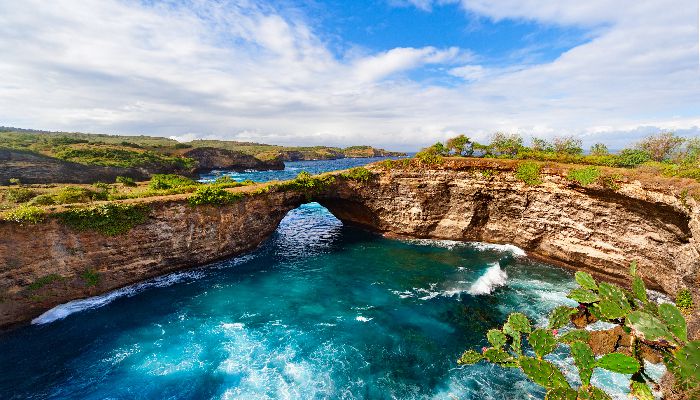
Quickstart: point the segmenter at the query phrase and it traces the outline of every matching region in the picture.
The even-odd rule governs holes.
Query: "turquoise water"
[[[36,319],[33,324],[0,335],[0,399],[496,399],[542,398],[544,393],[517,371],[484,364],[461,368],[454,362],[465,348],[482,348],[486,330],[502,323],[508,313],[520,309],[541,324],[547,311],[567,301],[564,294],[573,286],[572,273],[528,259],[515,247],[426,240],[391,240],[342,224],[324,208],[313,202],[290,212],[270,239],[252,253],[153,280],[104,295],[59,306]],[[596,376],[621,393],[626,377]],[[557,354],[553,358],[571,371],[570,361]]]

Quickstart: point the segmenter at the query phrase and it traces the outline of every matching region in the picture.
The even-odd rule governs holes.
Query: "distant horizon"
[[[53,130],[175,137],[184,141],[200,138],[286,144],[347,146],[358,143],[399,150],[423,147],[462,133],[484,142],[495,131],[547,138],[574,134],[588,144],[602,141],[615,148],[661,131],[674,131],[683,136],[700,135],[700,67],[698,57],[698,1],[680,0],[671,7],[658,0],[578,3],[537,0],[358,0],[350,2],[339,0],[228,0],[219,2],[114,0],[52,1],[27,0],[20,2],[0,2],[0,75],[0,121],[6,125]]]

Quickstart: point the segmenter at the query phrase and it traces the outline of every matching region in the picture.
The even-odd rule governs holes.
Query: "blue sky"
[[[660,130],[674,130],[685,135],[698,134],[700,123],[700,81],[698,59],[698,1],[676,0],[673,7],[660,0],[579,1],[519,0],[283,0],[157,1],[119,0],[51,1],[0,2],[0,125],[44,129],[169,136],[180,139],[217,138],[287,144],[372,145],[411,150],[463,132],[482,141],[496,131],[517,132],[525,136],[579,135],[586,143],[603,141],[616,148]]]

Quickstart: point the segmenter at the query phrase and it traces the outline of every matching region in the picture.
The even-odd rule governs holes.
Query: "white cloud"
[[[609,134],[609,141],[641,136],[654,127],[696,132],[700,122],[700,81],[698,74],[697,1],[679,0],[672,8],[660,1],[614,3],[593,0],[588,2],[529,0],[462,0],[461,7],[490,19],[527,19],[542,23],[587,26],[596,31],[592,40],[568,51],[552,62],[494,70],[476,64],[477,57],[462,48],[404,47],[373,54],[336,57],[310,25],[248,0],[218,3],[194,1],[183,6],[167,5],[146,6],[136,1],[97,0],[77,2],[28,0],[20,2],[0,2],[0,125],[99,132],[139,133],[183,137],[214,137],[280,143],[371,144],[412,149],[462,131],[483,139],[496,129],[548,136],[573,133],[595,142]],[[451,88],[411,81],[407,72],[429,65],[466,81]],[[433,6],[429,1],[411,1],[427,11]]]

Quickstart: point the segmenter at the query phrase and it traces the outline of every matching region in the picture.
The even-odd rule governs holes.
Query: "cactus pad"
[[[611,400],[611,397],[606,393],[600,389],[596,387],[592,386],[586,386],[580,388],[578,392],[578,400]]]
[[[641,277],[635,275],[632,280],[632,291],[635,298],[639,300],[643,303],[647,303],[648,301],[646,290],[646,287]]]
[[[599,302],[599,310],[604,317],[608,319],[616,319],[621,318],[631,311],[631,307],[623,290],[619,286],[604,282],[599,285],[599,293],[602,300]]]
[[[638,371],[640,367],[639,362],[635,358],[619,353],[610,353],[604,355],[596,361],[596,366],[613,372],[628,374],[632,374]]]
[[[651,390],[647,384],[643,382],[632,380],[630,386],[630,393],[635,398],[639,400],[656,400]]]
[[[531,333],[531,325],[529,320],[524,314],[520,313],[511,313],[508,318],[507,323],[515,330],[522,333]]]
[[[548,329],[558,329],[565,326],[569,324],[572,315],[577,312],[575,308],[564,306],[558,306],[549,314],[549,320]]]
[[[461,365],[471,365],[484,359],[483,355],[482,355],[477,352],[472,350],[469,350],[464,352],[457,362]]]
[[[587,289],[578,288],[572,290],[567,296],[568,298],[578,302],[579,303],[590,304],[599,301],[600,299],[598,295],[592,291]]]
[[[487,338],[490,344],[495,348],[499,349],[503,347],[506,343],[507,339],[506,335],[501,331],[496,329],[492,329],[487,332]]]
[[[501,349],[492,348],[488,348],[483,354],[486,359],[490,362],[503,366],[510,367],[517,367],[517,364],[511,355],[505,351]]]
[[[688,340],[687,335],[687,327],[685,319],[677,307],[669,303],[665,303],[658,306],[659,318],[664,321],[671,332],[677,338],[684,342]]]
[[[598,291],[598,286],[592,276],[585,272],[579,271],[575,273],[575,280],[582,288],[594,291]]]
[[[574,363],[578,369],[581,380],[583,385],[589,385],[596,362],[594,354],[590,346],[586,343],[576,341],[571,344],[571,354],[574,359]]]
[[[558,339],[561,343],[571,343],[575,341],[579,341],[586,342],[590,339],[590,334],[588,331],[581,329],[576,329],[565,333],[559,336]]]
[[[539,385],[549,389],[558,388],[571,388],[561,371],[554,365],[546,360],[542,360],[529,357],[521,357],[519,360],[520,366],[525,374],[534,382]]]
[[[700,387],[700,341],[691,341],[676,352],[672,363],[666,363],[669,368],[677,378],[679,384],[688,389],[696,389]]]
[[[522,354],[521,335],[519,333],[513,336],[512,335],[511,349],[519,356],[523,355]]]
[[[556,388],[547,391],[545,398],[545,400],[576,400],[578,394],[575,390],[568,388]]]
[[[663,322],[652,315],[642,311],[634,311],[627,316],[626,323],[632,330],[635,336],[639,336],[648,341],[654,341],[665,340],[671,342],[675,342],[670,331],[668,329]]]
[[[557,347],[558,343],[551,331],[542,329],[536,329],[529,335],[528,340],[538,358],[541,358],[550,353]]]

